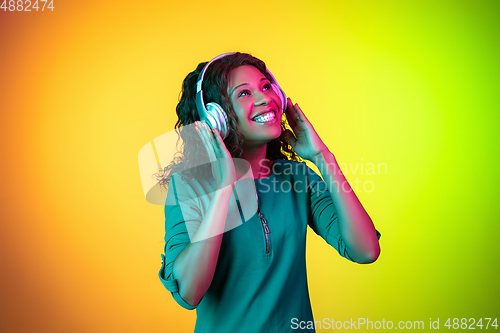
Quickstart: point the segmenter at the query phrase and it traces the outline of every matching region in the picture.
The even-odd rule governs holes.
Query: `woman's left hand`
[[[286,112],[287,119],[294,133],[287,129],[285,135],[288,139],[296,153],[303,159],[314,161],[315,156],[321,153],[329,151],[328,149],[314,129],[312,125],[306,117],[303,112],[297,104],[293,105],[292,101],[288,97]]]

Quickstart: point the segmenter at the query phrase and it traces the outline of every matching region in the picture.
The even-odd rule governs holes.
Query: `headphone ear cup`
[[[214,102],[206,103],[206,108],[207,112],[208,120],[212,129],[217,129],[221,136],[223,140],[228,136],[229,132],[228,122],[226,114],[220,105]]]
[[[275,93],[277,94],[281,101],[282,105],[282,109],[281,110],[283,114],[286,108],[287,99],[285,94],[279,86],[275,83],[271,84],[271,85]]]

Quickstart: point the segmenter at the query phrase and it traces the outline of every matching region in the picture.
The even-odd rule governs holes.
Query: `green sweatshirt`
[[[275,160],[272,168],[273,172],[268,178],[253,179],[258,196],[258,205],[267,224],[267,228],[257,214],[228,231],[224,232],[217,264],[212,283],[197,307],[197,317],[195,333],[215,333],[314,332],[314,329],[299,329],[297,323],[314,321],[308,291],[305,254],[307,224],[341,255],[350,260],[344,243],[339,233],[335,208],[330,195],[323,180],[303,162]],[[178,291],[177,281],[173,275],[172,266],[177,256],[190,241],[189,234],[193,234],[202,220],[214,190],[213,181],[194,181],[188,185],[178,177],[173,177],[168,190],[165,212],[166,222],[165,255],[159,275],[162,282],[179,304],[188,310],[195,308],[184,301]]]

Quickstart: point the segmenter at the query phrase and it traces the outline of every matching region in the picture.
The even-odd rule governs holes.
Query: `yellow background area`
[[[54,1],[54,11],[11,12],[0,10],[0,61],[1,217],[0,332],[192,332],[196,314],[179,307],[158,279],[164,242],[164,220],[162,207],[149,204],[144,197],[138,169],[138,151],[149,141],[173,129],[176,119],[175,110],[183,78],[199,64],[227,51],[248,52],[264,60],[288,96],[300,106],[339,162],[345,164],[348,180],[361,186],[357,194],[382,234],[380,259],[372,265],[357,265],[342,258],[309,229],[307,254],[309,287],[315,319],[415,321],[440,318],[441,329],[446,318],[490,318],[499,316],[499,252],[498,168],[499,6],[495,1],[295,1],[244,2],[158,1]],[[386,172],[360,172],[371,163],[387,165]]]

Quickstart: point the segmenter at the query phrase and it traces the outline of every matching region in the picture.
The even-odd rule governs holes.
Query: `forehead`
[[[232,87],[245,83],[251,83],[254,81],[260,82],[261,79],[266,77],[255,67],[250,65],[243,65],[238,67],[231,71],[230,78],[230,82],[229,86]]]

